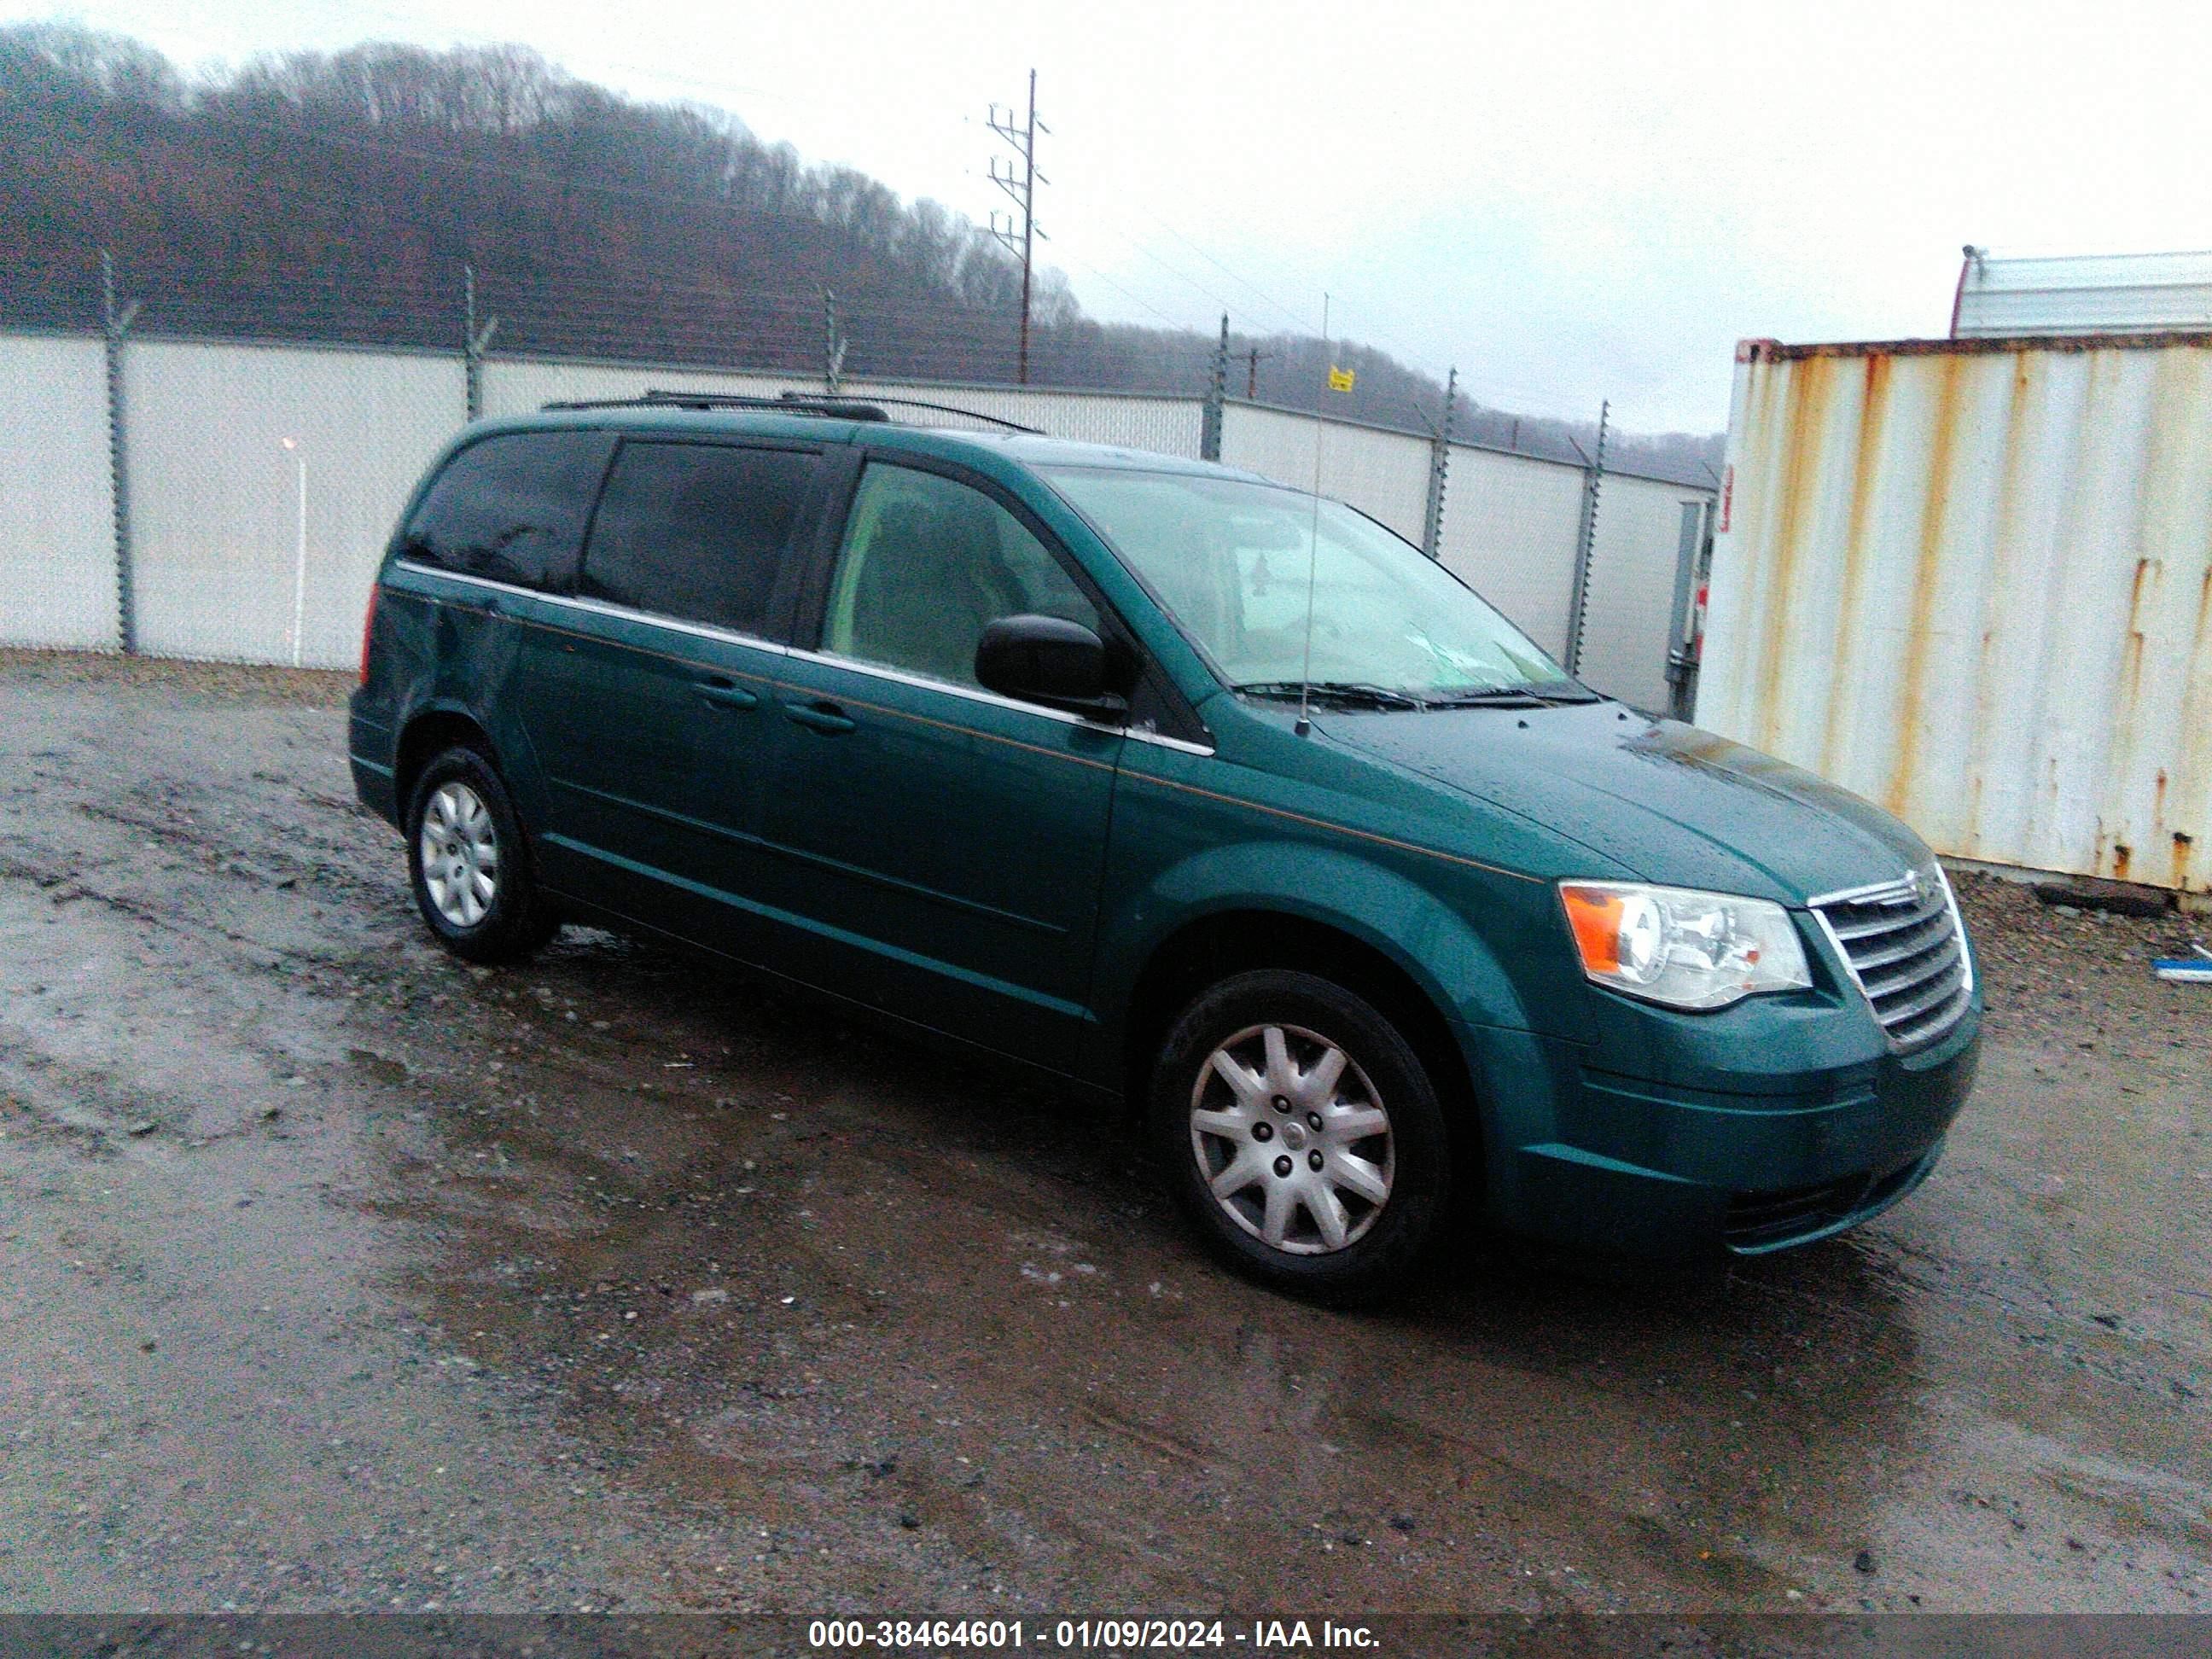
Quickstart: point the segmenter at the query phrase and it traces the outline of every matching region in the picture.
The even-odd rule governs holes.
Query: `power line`
[[[1290,319],[1293,326],[1303,331],[1308,325],[1307,320],[1274,299],[1238,272],[1207,252],[1162,218],[1150,215],[1170,234],[1202,258],[1244,288],[1280,315]]]

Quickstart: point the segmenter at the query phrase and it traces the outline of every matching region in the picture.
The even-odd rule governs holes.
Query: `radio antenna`
[[[1311,648],[1314,628],[1319,523],[1326,418],[1326,389],[1330,368],[1329,349],[1329,295],[1324,291],[1322,318],[1322,354],[1324,374],[1323,390],[1316,403],[1314,471],[1310,532],[1308,599],[1301,677],[1299,715],[1294,727],[1295,734],[1303,738],[1310,732]]]

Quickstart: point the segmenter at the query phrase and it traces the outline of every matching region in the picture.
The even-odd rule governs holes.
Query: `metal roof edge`
[[[2139,331],[2106,333],[2034,333],[1923,337],[1872,342],[1842,342],[1791,344],[1769,339],[1745,340],[1739,348],[1740,361],[1783,362],[1827,357],[1899,356],[1990,354],[2035,350],[2080,352],[2109,349],[2154,349],[2181,347],[2212,349],[2212,329]]]

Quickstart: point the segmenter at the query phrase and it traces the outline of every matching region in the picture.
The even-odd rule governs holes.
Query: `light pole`
[[[304,591],[307,565],[307,477],[306,460],[296,437],[287,436],[281,440],[282,447],[295,459],[297,472],[297,494],[294,605],[291,635],[293,667],[302,666],[303,654]]]

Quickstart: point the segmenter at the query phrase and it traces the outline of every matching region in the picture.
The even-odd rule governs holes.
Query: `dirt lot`
[[[1390,1314],[1346,1317],[1275,1299],[1208,1267],[1136,1168],[1129,1137],[1083,1106],[899,1046],[701,963],[594,934],[568,937],[526,970],[469,970],[430,946],[408,902],[398,837],[352,804],[336,677],[131,664],[0,653],[0,1609],[653,1608],[1517,1610],[2212,1609],[2212,989],[2154,983],[2147,969],[2188,927],[2057,916],[2004,883],[1964,884],[1994,1006],[1981,1085],[1942,1166],[1919,1195],[1853,1238],[1686,1284],[1596,1285],[1471,1248]]]

